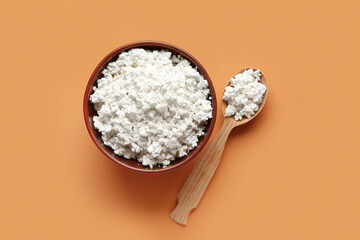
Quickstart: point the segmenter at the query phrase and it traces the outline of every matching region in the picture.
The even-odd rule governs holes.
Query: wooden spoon
[[[248,122],[255,118],[261,111],[265,103],[268,92],[267,88],[262,101],[254,115],[249,118],[243,118],[242,120],[236,121],[234,117],[225,117],[220,131],[210,144],[206,147],[201,156],[197,161],[192,171],[187,179],[178,195],[178,202],[176,208],[170,213],[170,217],[175,221],[181,224],[186,225],[190,211],[195,208],[196,208],[210,181],[220,161],[223,150],[229,134],[232,129]],[[267,87],[267,82],[265,77],[262,73],[260,81],[263,84]],[[227,106],[227,101],[222,101],[222,109],[224,113]],[[236,74],[241,73],[250,68],[244,68]],[[229,85],[229,81],[227,85]]]

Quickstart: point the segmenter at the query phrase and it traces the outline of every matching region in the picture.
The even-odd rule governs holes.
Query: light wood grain
[[[235,125],[233,121],[230,120],[230,118],[226,118],[222,127],[220,131],[213,141],[209,144],[200,157],[196,163],[192,171],[178,195],[178,203],[176,207],[170,214],[171,218],[172,218],[177,222],[183,224],[187,223],[188,216],[191,210],[195,208],[198,204],[214,173],[220,161],[221,157],[228,135]]]
[[[218,166],[229,134],[233,128],[246,123],[255,118],[262,109],[266,101],[268,90],[267,90],[264,95],[262,103],[260,104],[259,109],[251,118],[244,118],[238,122],[232,117],[227,117],[225,118],[221,129],[212,142],[206,147],[201,156],[196,163],[192,171],[187,179],[178,195],[178,203],[174,210],[170,213],[170,217],[175,221],[186,226],[188,219],[189,213],[198,206],[199,202],[203,195]],[[264,75],[262,75],[260,81],[262,83],[267,86],[267,82]],[[226,101],[222,101],[222,110],[224,111],[227,105]],[[250,68],[246,68],[238,72],[240,73]]]

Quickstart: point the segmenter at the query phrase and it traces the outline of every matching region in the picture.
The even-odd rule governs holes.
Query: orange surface
[[[2,1],[0,9],[1,45],[1,110],[0,239],[254,239],[279,240],[342,239],[351,240],[360,239],[360,214],[359,91],[360,83],[358,75],[360,47],[358,1],[222,1],[218,4],[208,1],[43,1]],[[142,175],[126,171],[104,157],[92,142],[86,130],[82,114],[82,98],[88,78],[99,61],[110,51],[123,44],[140,40],[161,40],[180,46],[194,55],[205,66],[213,81],[220,101],[225,84],[231,76],[243,67],[253,66],[262,69],[270,83],[268,100],[263,111],[255,121],[234,131],[230,136],[218,170],[198,208],[191,214],[188,226],[184,227],[173,222],[167,215],[175,205],[176,196],[194,163],[170,173],[158,175]],[[220,110],[213,137],[218,131],[222,122]]]

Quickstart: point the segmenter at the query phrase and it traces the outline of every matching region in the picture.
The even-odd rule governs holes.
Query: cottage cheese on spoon
[[[236,75],[230,80],[230,85],[225,88],[223,99],[229,103],[225,111],[225,117],[229,117],[234,116],[236,120],[240,120],[245,116],[248,118],[256,112],[259,108],[260,103],[262,102],[263,96],[266,90],[266,86],[259,82],[261,75],[260,70],[248,69],[243,72]]]

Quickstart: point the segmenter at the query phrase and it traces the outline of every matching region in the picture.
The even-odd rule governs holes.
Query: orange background
[[[360,83],[358,75],[360,47],[358,1],[225,1],[216,4],[210,1],[42,1],[3,1],[0,8],[1,102],[0,239],[264,239],[285,240],[310,239],[360,239],[360,214],[359,91]],[[124,44],[141,40],[157,40],[172,43],[190,52],[204,65],[213,80],[219,104],[226,81],[241,68],[252,66],[259,68],[264,72],[270,84],[268,100],[264,109],[255,121],[232,132],[227,143],[220,165],[199,206],[191,215],[186,228],[175,223],[167,216],[176,203],[176,197],[194,162],[173,172],[159,175],[143,175],[127,171],[104,157],[92,142],[86,130],[82,113],[82,97],[90,74],[101,59],[110,51]],[[219,130],[222,122],[220,110],[212,138]]]

